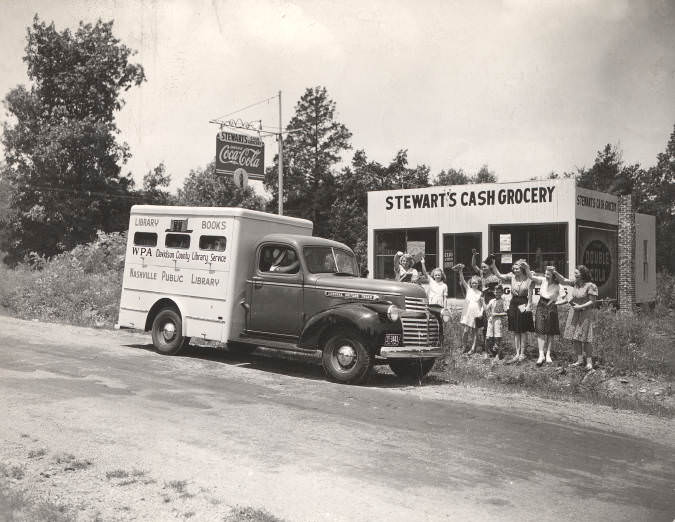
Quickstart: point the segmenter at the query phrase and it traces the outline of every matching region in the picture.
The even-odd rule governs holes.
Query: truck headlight
[[[390,321],[395,322],[400,318],[401,311],[402,310],[395,305],[391,305],[387,310],[387,316]]]
[[[451,312],[447,308],[443,308],[441,311],[441,315],[443,322],[447,322],[450,320],[451,316]]]

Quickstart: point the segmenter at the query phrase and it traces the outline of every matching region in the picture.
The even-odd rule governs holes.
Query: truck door
[[[247,329],[249,333],[278,336],[298,338],[302,324],[303,296],[303,275],[298,253],[292,246],[283,244],[264,244],[258,249],[257,264],[251,282],[251,294],[250,321]]]

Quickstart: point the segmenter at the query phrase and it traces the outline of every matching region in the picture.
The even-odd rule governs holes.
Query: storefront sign
[[[244,169],[248,175],[248,179],[257,180],[264,180],[264,145],[258,136],[250,136],[222,131],[217,134],[216,145],[216,172],[220,174],[232,174],[239,169]]]
[[[612,258],[608,247],[602,240],[592,240],[585,248],[582,258],[582,264],[589,268],[592,280],[598,287],[603,286],[609,278],[612,270]]]
[[[617,283],[618,265],[616,261],[618,253],[617,236],[617,231],[598,227],[580,225],[577,230],[579,246],[577,253],[577,264],[583,264],[590,270],[592,281],[598,286],[600,298],[617,298]]]
[[[436,208],[444,208],[482,206],[517,205],[527,204],[553,203],[555,186],[538,187],[510,188],[476,190],[456,191],[450,190],[439,192],[412,194],[390,195],[385,198],[385,210],[398,210]]]

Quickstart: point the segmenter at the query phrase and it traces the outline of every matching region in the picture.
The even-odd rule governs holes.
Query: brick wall
[[[635,237],[636,233],[635,224],[635,217],[631,195],[625,195],[618,198],[618,289],[619,310],[627,312],[632,311],[635,305]]]

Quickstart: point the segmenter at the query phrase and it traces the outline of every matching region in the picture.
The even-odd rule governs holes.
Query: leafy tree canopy
[[[9,262],[18,261],[32,251],[49,256],[93,239],[98,229],[105,231],[118,230],[126,227],[130,202],[131,178],[120,176],[121,166],[129,157],[128,145],[116,142],[117,128],[113,116],[123,105],[122,92],[145,81],[143,67],[128,62],[133,52],[112,34],[113,22],[81,23],[75,33],[69,30],[57,31],[54,25],[43,22],[36,15],[28,32],[24,59],[31,85],[14,87],[5,97],[4,104],[10,118],[4,125],[2,138],[6,163],[3,176],[12,186],[9,216],[5,218],[6,235],[1,247],[9,252]]]
[[[492,171],[490,171],[487,165],[483,165],[475,175],[468,175],[461,169],[450,168],[447,170],[442,170],[433,181],[433,185],[440,186],[486,183],[493,183],[497,182],[497,175]]]
[[[182,187],[178,189],[176,201],[178,205],[191,206],[217,206],[238,207],[256,210],[265,210],[265,200],[260,196],[256,195],[254,190],[250,186],[243,189],[236,186],[230,176],[223,176],[215,172],[215,163],[211,162],[206,167],[191,170]]]

